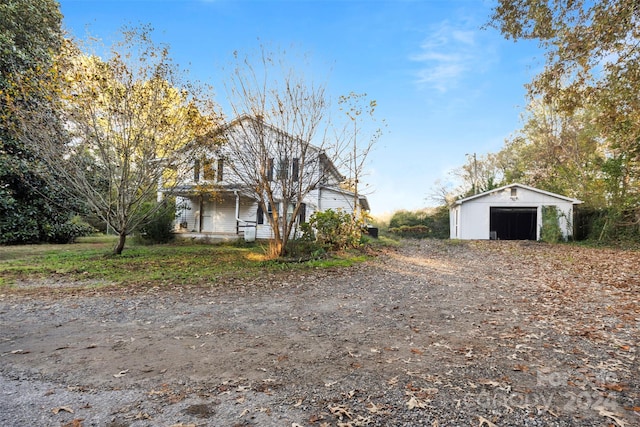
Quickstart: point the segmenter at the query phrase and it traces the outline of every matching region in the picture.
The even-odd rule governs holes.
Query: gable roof
[[[284,137],[293,140],[298,141],[298,143],[304,144],[312,150],[318,153],[318,157],[320,161],[325,168],[325,171],[333,175],[337,181],[343,181],[347,178],[338,169],[333,161],[329,158],[324,150],[319,147],[301,139],[267,122],[261,117],[243,114],[222,125],[217,131],[219,133],[223,133],[231,129],[235,126],[242,126],[242,122],[251,122],[263,126],[271,131]]]
[[[548,196],[566,201],[575,204],[579,204],[584,203],[577,199],[571,198],[561,195],[518,183],[513,183],[508,185],[507,185],[471,196],[461,199],[455,202],[455,205],[459,205],[468,201],[480,198],[485,197],[491,194],[496,193],[503,191],[507,189],[516,188],[520,188]]]

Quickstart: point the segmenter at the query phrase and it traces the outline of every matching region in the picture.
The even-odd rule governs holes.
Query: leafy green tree
[[[605,146],[599,137],[593,123],[593,110],[579,109],[571,113],[560,111],[538,99],[531,102],[527,109],[525,126],[515,135],[495,157],[504,161],[503,170],[505,184],[519,182],[561,194],[587,201],[589,206],[604,207],[607,203],[604,192],[602,166],[605,155]]]
[[[169,194],[180,181],[181,173],[187,173],[200,147],[209,141],[207,137],[216,123],[211,106],[197,98],[197,91],[183,79],[183,74],[171,61],[167,47],[153,44],[149,27],[123,30],[121,41],[113,45],[106,60],[81,52],[77,46],[68,42],[57,66],[55,83],[50,88],[50,98],[56,101],[51,111],[21,110],[22,139],[33,145],[55,181],[64,183],[63,188],[68,197],[84,201],[94,214],[118,233],[119,239],[114,249],[114,254],[120,254],[124,248],[126,237],[147,222],[164,204],[151,204],[160,188]],[[65,127],[51,126],[51,116],[58,118]]]
[[[509,0],[499,0],[493,12],[491,25],[501,30],[505,37],[515,40],[524,39],[538,40],[546,52],[546,64],[544,69],[527,87],[532,98],[541,97],[545,105],[552,106],[565,119],[575,120],[575,113],[589,112],[590,138],[599,141],[600,169],[588,168],[602,175],[603,184],[601,196],[610,209],[615,209],[620,213],[630,210],[637,210],[640,202],[640,85],[640,9],[637,0],[590,1],[586,0],[524,0],[516,2]],[[597,180],[585,180],[590,186]],[[558,163],[567,164],[562,158]]]
[[[390,228],[398,228],[402,226],[412,226],[423,225],[426,214],[425,212],[416,212],[404,210],[401,210],[394,213],[390,220],[389,225]]]
[[[57,2],[52,0],[11,0],[0,3],[0,244],[60,240],[60,230],[73,229],[71,224],[67,227],[63,226],[72,216],[73,212],[82,208],[75,201],[63,197],[58,187],[47,182],[43,174],[49,173],[41,167],[37,154],[32,145],[19,138],[18,130],[20,126],[14,109],[47,111],[49,102],[43,87],[51,81],[54,58],[62,43],[61,26],[61,16]]]
[[[460,191],[462,197],[466,197],[481,193],[499,187],[505,171],[501,169],[495,154],[478,155],[474,153],[472,154],[467,154],[467,162],[462,166],[454,171],[454,175],[461,179],[462,183]]]

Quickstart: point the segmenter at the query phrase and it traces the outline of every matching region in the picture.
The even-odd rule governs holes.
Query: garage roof
[[[491,194],[500,192],[509,189],[517,187],[549,196],[563,200],[575,204],[579,204],[584,203],[577,199],[571,198],[554,193],[542,190],[522,184],[518,183],[514,183],[507,185],[485,192],[481,193],[465,198],[459,200],[454,203],[457,205],[459,205],[465,202],[487,196]]]

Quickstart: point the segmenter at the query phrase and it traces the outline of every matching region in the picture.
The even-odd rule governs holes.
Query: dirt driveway
[[[411,241],[368,262],[348,269],[267,276],[251,283],[230,283],[207,288],[84,289],[41,288],[37,291],[0,291],[0,353],[0,425],[5,426],[449,426],[640,426],[640,378],[638,352],[640,321],[640,253],[521,242],[485,242]]]

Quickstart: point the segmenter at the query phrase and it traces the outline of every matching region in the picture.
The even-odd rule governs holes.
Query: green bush
[[[640,208],[623,210],[615,208],[595,209],[590,210],[582,208],[578,210],[577,219],[577,223],[580,239],[586,239],[592,241],[607,243],[635,243],[640,241],[640,223],[637,221],[640,216]]]
[[[317,242],[313,241],[307,241],[300,239],[297,239],[288,241],[286,253],[289,258],[304,260],[320,258],[327,254],[324,247]]]
[[[46,228],[47,242],[50,243],[65,244],[74,242],[76,238],[90,235],[95,233],[96,229],[86,222],[79,216],[75,216],[65,223],[61,224],[54,224]]]
[[[167,243],[174,239],[173,225],[176,217],[176,204],[174,199],[167,198],[160,202],[160,206],[155,202],[149,204],[148,208],[150,212],[154,208],[154,212],[145,223],[138,228],[135,238],[138,243],[146,244]]]
[[[540,232],[540,237],[541,241],[549,243],[557,243],[564,240],[564,238],[559,223],[560,214],[556,206],[542,206],[542,226]]]
[[[450,236],[450,214],[448,206],[441,206],[436,208],[434,212],[426,217],[425,225],[429,227],[431,230],[429,237],[439,239],[448,239]]]
[[[322,212],[316,212],[310,217],[309,226],[315,230],[315,241],[329,250],[342,250],[351,247],[356,247],[360,245],[363,229],[362,221],[355,220],[352,215],[340,210],[336,211],[329,209]]]
[[[404,211],[397,211],[392,217],[389,223],[389,232],[400,237],[419,238],[432,238],[445,239],[449,238],[449,210],[447,206],[442,206],[430,211],[420,211],[416,212]]]
[[[426,216],[426,212],[415,212],[403,210],[394,213],[389,223],[389,229],[398,229],[403,226],[413,226],[424,225],[424,220]]]

